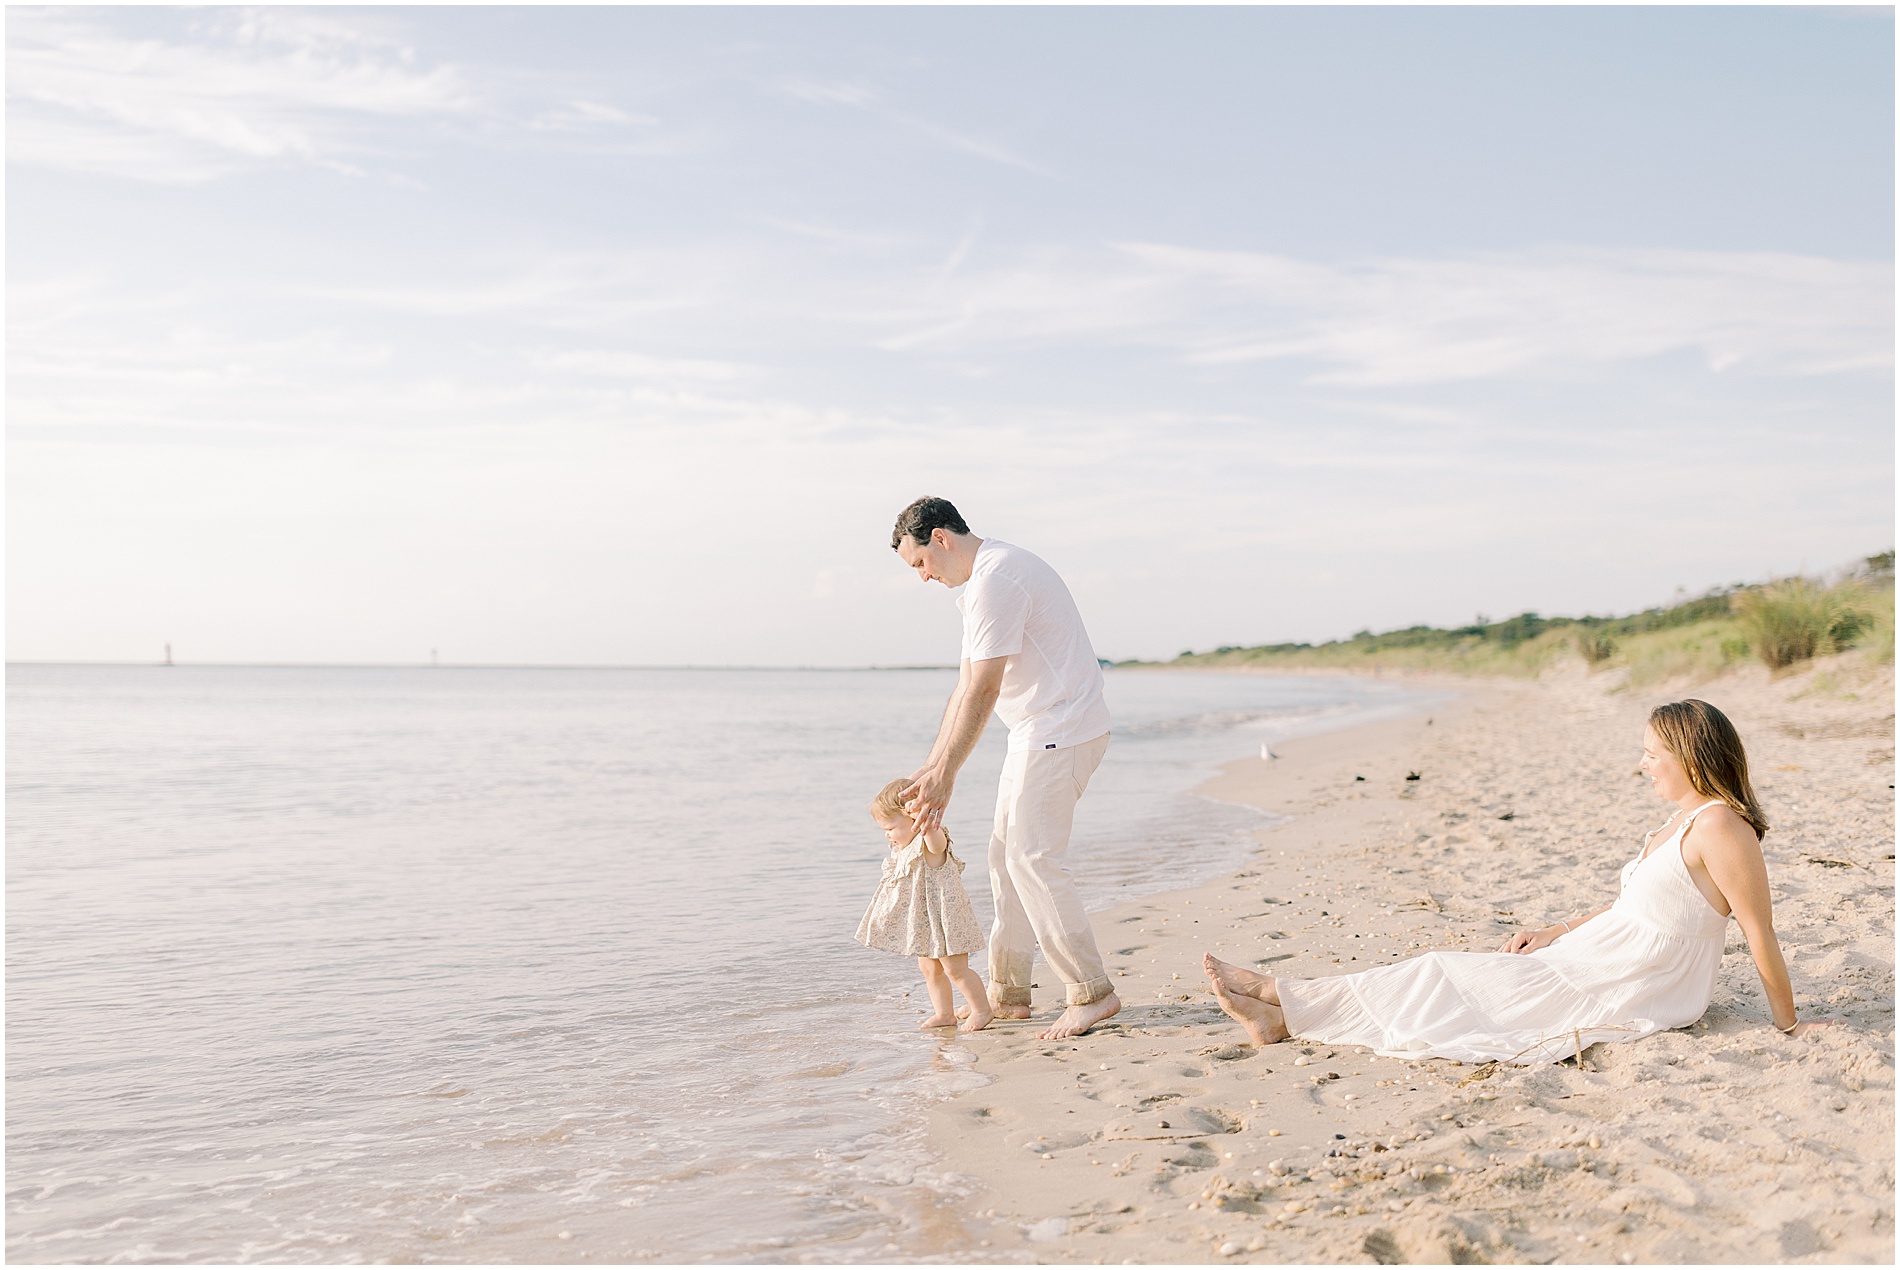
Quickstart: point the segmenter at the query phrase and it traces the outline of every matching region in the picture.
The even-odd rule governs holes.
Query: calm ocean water
[[[862,950],[849,937],[876,881],[883,843],[862,808],[878,785],[922,759],[954,676],[950,671],[456,670],[14,666],[8,670],[7,1037],[7,1249],[9,1261],[847,1261],[954,1255],[942,1214],[961,1183],[933,1172],[916,1108],[977,1081],[956,1042],[914,1032],[921,995],[913,961]],[[1335,678],[1110,672],[1115,739],[1079,811],[1073,861],[1092,908],[1213,875],[1242,858],[1258,814],[1192,794],[1218,763],[1256,753],[1259,742],[1408,710],[1417,694]],[[960,782],[948,825],[964,846],[979,916],[989,913],[982,858],[1003,738],[995,723]]]

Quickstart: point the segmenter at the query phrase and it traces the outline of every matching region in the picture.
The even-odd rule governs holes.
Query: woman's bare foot
[[[1278,1005],[1277,983],[1274,978],[1221,960],[1208,953],[1203,958],[1204,971],[1211,980],[1222,985],[1231,995],[1251,997],[1269,1004]]]
[[[1054,1024],[1038,1035],[1040,1040],[1057,1040],[1083,1035],[1093,1027],[1119,1012],[1121,1004],[1117,995],[1112,992],[1106,996],[1086,1005],[1069,1005]]]
[[[1283,1011],[1277,1006],[1248,996],[1231,993],[1217,978],[1209,977],[1213,991],[1223,1011],[1246,1030],[1252,1042],[1261,1046],[1273,1044],[1288,1039],[1291,1035],[1285,1026]]]
[[[959,1012],[962,1021],[957,1028],[960,1033],[972,1033],[983,1029],[988,1026],[994,1016],[992,1009],[983,1004],[974,1006],[967,1006]]]
[[[992,1005],[990,1014],[986,1020],[993,1019],[1019,1020],[1028,1019],[1031,1015],[1031,1008],[1027,1006],[1005,1005],[998,1006]],[[970,1012],[970,1008],[967,1004],[956,1009],[956,1017],[960,1020],[968,1019]]]
[[[917,1030],[924,1031],[942,1027],[955,1026],[958,1021],[954,1015],[947,1017],[938,1014],[934,1014],[921,1021]]]

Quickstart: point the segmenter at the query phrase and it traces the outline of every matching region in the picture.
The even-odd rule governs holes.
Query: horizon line
[[[4,666],[160,668],[341,669],[612,670],[775,670],[779,671],[916,670],[958,670],[957,664],[850,664],[828,665],[806,664],[716,664],[677,663],[665,664],[604,663],[511,663],[396,662],[224,661],[192,662],[181,661],[21,659],[7,659]]]

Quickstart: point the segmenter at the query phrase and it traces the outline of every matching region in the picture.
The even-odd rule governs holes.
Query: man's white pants
[[[996,914],[988,946],[992,1001],[999,1005],[1030,1005],[1032,957],[1039,944],[1051,969],[1064,981],[1068,1005],[1089,1004],[1113,991],[1087,915],[1064,861],[1071,833],[1075,806],[1104,755],[1110,737],[1106,735],[1073,747],[1019,751],[1008,754],[1003,768],[988,861]]]

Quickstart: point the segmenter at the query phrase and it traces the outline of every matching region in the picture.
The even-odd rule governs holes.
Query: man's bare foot
[[[954,1026],[958,1023],[954,1015],[948,1017],[934,1014],[921,1021],[917,1030],[923,1031],[941,1027]]]
[[[1204,971],[1210,979],[1224,986],[1229,993],[1238,996],[1247,996],[1277,1006],[1277,985],[1274,978],[1221,960],[1208,953],[1203,958]]]
[[[962,1020],[958,1027],[959,1033],[971,1033],[984,1029],[992,1020],[994,1016],[993,1009],[986,1006],[967,1006],[959,1012]]]
[[[1027,1006],[1007,1005],[992,1005],[990,1014],[986,1022],[990,1019],[1022,1020],[1031,1017],[1031,1008]],[[966,1004],[957,1008],[956,1017],[960,1020],[968,1019],[971,1008]]]
[[[1093,1027],[1118,1013],[1121,1007],[1118,996],[1112,992],[1106,996],[1086,1005],[1069,1005],[1054,1024],[1038,1035],[1040,1040],[1058,1040],[1083,1035]]]
[[[1216,978],[1209,976],[1213,991],[1223,1011],[1246,1030],[1253,1044],[1263,1046],[1286,1040],[1291,1035],[1285,1027],[1283,1011],[1277,1006],[1248,996],[1233,994]]]

